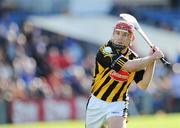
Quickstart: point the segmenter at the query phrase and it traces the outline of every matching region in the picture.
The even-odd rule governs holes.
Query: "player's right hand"
[[[155,60],[162,59],[160,58],[164,57],[164,55],[162,51],[157,47],[153,47],[152,50],[153,50],[153,54],[152,55]]]

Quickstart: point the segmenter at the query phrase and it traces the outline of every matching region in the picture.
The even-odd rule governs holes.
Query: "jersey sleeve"
[[[137,71],[135,74],[134,81],[137,83],[143,79],[143,77],[145,70],[139,70],[141,71]]]
[[[115,71],[119,71],[128,60],[127,58],[126,58],[122,55],[120,55],[117,59],[113,60],[112,64],[111,65],[111,66]]]

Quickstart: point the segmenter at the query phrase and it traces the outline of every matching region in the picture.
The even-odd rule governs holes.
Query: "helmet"
[[[124,30],[128,32],[133,33],[135,29],[134,30],[134,25],[128,22],[120,20],[120,21],[117,22],[115,26],[114,30]]]
[[[131,33],[132,33],[132,42],[135,38],[134,32],[135,30],[134,25],[128,22],[121,20],[119,20],[116,24],[114,28],[114,31],[117,30],[125,31]]]

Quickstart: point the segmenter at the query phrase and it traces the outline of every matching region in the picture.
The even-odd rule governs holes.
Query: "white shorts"
[[[93,95],[92,95],[89,100],[88,105],[87,103],[86,116],[86,128],[101,128],[102,124],[104,124],[107,120],[110,117],[114,116],[118,116],[127,117],[127,102],[123,101],[111,102],[112,103],[106,102],[97,98]]]

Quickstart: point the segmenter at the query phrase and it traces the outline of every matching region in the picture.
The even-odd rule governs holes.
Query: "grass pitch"
[[[134,116],[129,118],[128,127],[129,128],[180,128],[180,114],[159,114],[161,115],[145,116]],[[84,121],[60,121],[58,122],[48,122],[32,123],[16,124],[4,125],[0,125],[0,128],[84,128]]]

